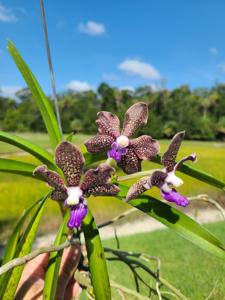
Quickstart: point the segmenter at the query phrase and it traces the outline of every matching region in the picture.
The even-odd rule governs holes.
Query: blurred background
[[[199,0],[181,1],[175,0],[143,1],[100,1],[52,1],[45,2],[46,16],[58,97],[59,110],[64,134],[76,131],[73,142],[85,150],[83,142],[98,131],[95,122],[97,111],[106,110],[116,113],[122,122],[124,114],[128,107],[137,101],[144,101],[150,105],[149,123],[136,134],[148,134],[161,141],[161,154],[165,150],[171,137],[180,130],[186,130],[186,139],[179,152],[179,158],[195,152],[198,158],[197,167],[225,181],[225,44],[224,35],[225,21],[224,17],[225,5],[224,0],[208,1]],[[0,2],[0,130],[16,133],[45,148],[50,149],[48,138],[39,112],[28,89],[6,50],[7,38],[13,41],[36,76],[44,91],[52,102],[52,95],[39,6],[39,1],[9,0]],[[14,224],[25,208],[44,194],[48,189],[44,183],[16,175],[0,173],[0,242],[5,243]],[[129,207],[114,198],[89,198],[89,202],[98,223],[106,221]],[[224,193],[201,182],[180,174],[185,184],[178,190],[187,197],[206,193],[225,208]],[[41,227],[40,234],[55,232],[61,221],[61,217],[56,203],[49,201]],[[35,159],[16,148],[0,142],[0,157],[14,158],[39,164]],[[187,210],[213,208],[209,204],[194,201]],[[159,167],[150,162],[143,162],[143,170]],[[144,216],[140,213],[133,213],[128,221],[137,220]],[[220,237],[224,231],[224,224],[213,229]],[[159,198],[161,194],[154,188],[149,194]],[[223,299],[222,287],[216,298],[211,299]],[[195,299],[202,299],[195,294]]]

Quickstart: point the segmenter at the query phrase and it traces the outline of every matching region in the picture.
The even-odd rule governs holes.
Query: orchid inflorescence
[[[117,195],[119,191],[118,186],[109,181],[114,170],[108,163],[102,163],[95,169],[90,169],[83,175],[83,179],[81,180],[84,164],[84,158],[79,149],[70,142],[64,141],[57,146],[55,153],[55,160],[57,165],[62,171],[66,180],[66,184],[60,175],[54,171],[50,170],[44,165],[37,167],[34,171],[34,175],[38,175],[43,177],[50,187],[55,188],[51,193],[51,199],[58,201],[64,201],[65,206],[70,208],[70,218],[67,225],[70,229],[79,228],[88,210],[86,198],[91,195],[96,196],[110,196]],[[116,115],[106,111],[102,111],[98,113],[96,122],[98,126],[98,134],[84,143],[89,153],[106,152],[108,157],[114,159],[119,167],[127,174],[135,173],[141,170],[141,160],[152,160],[159,152],[159,142],[146,134],[134,139],[129,139],[139,127],[147,123],[148,117],[148,105],[142,102],[138,102],[130,107],[125,114],[125,118],[122,131],[120,131],[120,121]],[[184,182],[175,175],[175,171],[187,160],[195,161],[197,155],[193,154],[182,159],[178,163],[175,162],[177,154],[184,136],[184,132],[180,132],[175,135],[171,142],[168,149],[162,157],[161,161],[164,168],[161,170],[156,170],[149,176],[144,177],[131,186],[127,194],[126,200],[128,201],[135,198],[152,187],[157,186],[160,190],[163,198],[180,206],[185,206],[189,203],[187,199],[181,195],[171,186],[178,187]]]

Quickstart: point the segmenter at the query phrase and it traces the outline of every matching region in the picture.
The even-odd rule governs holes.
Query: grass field
[[[161,262],[161,276],[167,280],[182,292],[188,299],[195,300],[201,300],[205,299],[212,300],[225,300],[225,266],[223,261],[210,255],[196,246],[185,240],[169,229],[160,230],[146,234],[139,234],[134,236],[124,237],[120,239],[120,249],[125,251],[144,252],[159,257]],[[127,266],[120,262],[109,262],[108,265],[110,277],[111,279],[124,285],[130,288],[134,288],[134,282],[132,274]],[[222,222],[207,225],[206,227],[218,237],[225,242],[225,224]],[[116,248],[116,243],[114,239],[104,240],[104,246]],[[142,292],[146,291],[143,285],[140,285]],[[151,277],[144,276],[148,283]],[[174,297],[166,295],[168,299],[175,299]],[[153,262],[151,268],[155,270],[155,266]],[[114,299],[121,299],[116,294]],[[152,299],[159,299],[152,295]],[[130,297],[125,299],[134,299]]]
[[[1,173],[0,176],[0,226],[1,232],[0,237],[0,241],[5,240],[9,233],[9,229],[12,228],[12,224],[16,221],[24,209],[49,190],[46,184],[35,180],[16,175]],[[180,150],[179,157],[185,156],[196,151],[198,158],[197,167],[214,175],[221,179],[225,180],[224,166],[225,164],[225,144],[214,142],[197,142],[185,141]],[[89,198],[89,203],[96,218],[100,222],[117,215],[121,211],[127,209],[128,205],[122,203],[118,200],[107,197]],[[221,197],[222,194],[217,189],[182,174],[181,176],[185,182],[183,186],[178,190],[186,196],[190,196],[202,193],[207,193],[216,198]],[[58,227],[61,219],[57,203],[49,201],[46,208],[46,212],[41,227],[42,232],[50,231]],[[33,162],[38,165],[40,162],[28,155],[23,154],[23,151],[18,153],[18,149],[0,142],[0,156],[8,153],[9,157],[20,160]],[[49,149],[49,143],[45,134],[23,134],[23,136],[43,147]],[[83,135],[76,135],[73,142],[80,145],[88,137]],[[143,162],[143,170],[158,168],[159,166],[150,162]],[[158,189],[155,188],[147,193],[160,198]],[[161,141],[161,154],[166,148],[168,141]],[[131,184],[134,180],[127,183]]]

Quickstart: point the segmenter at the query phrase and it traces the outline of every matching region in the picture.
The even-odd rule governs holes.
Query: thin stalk
[[[61,122],[58,105],[57,99],[57,95],[55,81],[54,75],[50,49],[48,36],[46,20],[44,6],[43,0],[39,0],[40,8],[41,12],[42,22],[44,32],[45,42],[46,49],[48,62],[50,74],[51,85],[53,93],[53,98],[55,109],[57,119],[61,133],[62,133],[62,127]]]

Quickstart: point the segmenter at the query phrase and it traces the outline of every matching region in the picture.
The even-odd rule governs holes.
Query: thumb
[[[62,258],[62,260],[59,273],[58,285],[56,293],[56,298],[54,299],[59,300],[64,299],[65,289],[66,291],[67,286],[75,271],[79,263],[81,254],[81,249],[79,244],[72,246],[64,250]]]

